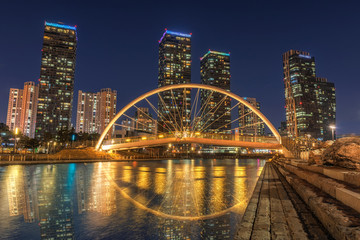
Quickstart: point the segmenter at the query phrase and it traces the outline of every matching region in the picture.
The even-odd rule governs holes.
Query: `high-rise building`
[[[10,90],[8,104],[7,119],[6,124],[9,128],[10,131],[14,131],[16,128],[20,128],[21,111],[22,105],[22,101],[23,91],[22,89],[10,88]]]
[[[35,129],[37,110],[37,105],[39,89],[39,85],[35,85],[35,82],[30,81],[24,83],[23,95],[22,100],[22,106],[21,113],[20,128],[21,132],[26,136],[33,138],[35,137]]]
[[[99,93],[98,94],[98,109],[97,107],[98,115],[98,133],[102,133],[113,118],[115,117],[116,113],[116,111],[117,91],[109,88],[105,88],[107,89],[101,89]],[[115,129],[113,126],[108,132],[106,139],[110,139],[113,136]]]
[[[159,64],[158,87],[176,84],[191,83],[191,34],[187,34],[166,30],[159,41]],[[190,121],[190,108],[191,102],[190,89],[176,89],[163,92],[159,94],[158,107],[159,115],[158,130],[159,132],[180,131],[184,131],[189,129]]]
[[[34,138],[35,131],[36,115],[37,108],[38,88],[34,82],[29,81],[24,83],[24,89],[18,89],[12,88],[10,89],[8,107],[7,122],[10,132],[18,128],[20,132],[24,135],[29,137]]]
[[[265,126],[263,121],[249,108],[242,104],[240,104],[239,107],[239,133],[242,135],[252,135],[263,136],[265,132],[264,131]],[[256,98],[244,97],[244,100],[248,101],[250,104],[260,110],[260,103],[256,101]]]
[[[318,121],[319,123],[320,133],[319,137],[325,140],[332,140],[332,131],[330,126],[335,126],[336,122],[336,104],[335,87],[334,83],[328,82],[326,78],[321,78],[317,77],[314,86],[314,91],[316,96],[317,108],[319,116]]]
[[[116,105],[117,91],[107,88],[105,89],[101,89],[101,91],[96,93],[84,92],[80,90],[78,94],[77,114],[76,125],[76,132],[91,133],[96,133],[100,134],[104,131],[106,127],[115,116],[116,114]],[[109,131],[110,132],[107,138],[112,137],[114,128]]]
[[[227,134],[231,134],[231,114],[230,110],[231,106],[231,102],[229,97],[220,93],[201,89],[201,105],[204,113],[199,127],[205,132],[209,132]],[[214,86],[230,92],[230,54],[228,53],[213,51],[209,50],[200,60],[201,70],[201,82],[202,84]]]
[[[71,119],[73,95],[75,67],[77,41],[76,30],[76,26],[70,26],[58,23],[53,23],[45,22],[45,26],[43,42],[40,78],[37,119],[36,124],[36,138],[40,139],[52,137],[56,137],[58,132],[64,130],[69,130],[71,126]]]
[[[286,110],[287,133],[289,137],[306,137],[310,136],[320,140],[327,140],[331,139],[331,133],[330,126],[335,124],[336,103],[335,94],[335,88],[333,83],[329,83],[325,78],[316,78],[315,63],[315,58],[307,52],[291,50],[283,54],[283,62]]]
[[[86,133],[97,133],[99,123],[98,125],[97,119],[98,121],[99,117],[97,114],[98,112],[98,103],[99,93],[84,92],[80,90],[79,89],[78,96],[77,112],[76,125],[76,132],[81,133],[79,132]]]

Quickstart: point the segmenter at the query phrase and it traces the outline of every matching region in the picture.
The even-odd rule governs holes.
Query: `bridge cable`
[[[133,106],[138,110],[140,111],[151,119],[154,123],[154,125],[157,121],[148,114],[142,110],[140,110],[142,109],[138,107],[134,104]],[[155,134],[155,131],[154,132]]]
[[[158,92],[158,95],[161,101],[161,103],[166,110],[169,111],[169,114],[165,114],[163,115],[168,115],[169,117],[169,121],[170,119],[169,123],[172,123],[170,122],[174,121],[174,125],[173,123],[174,127],[173,125],[175,131],[178,131],[177,126],[180,128],[180,126],[178,125],[176,120],[172,113],[171,109],[169,109],[162,97]],[[173,119],[172,121],[170,117],[174,118]],[[166,118],[165,120],[167,120]]]
[[[220,127],[214,130],[215,131],[223,127],[233,123],[234,122],[240,119],[245,117],[245,116],[250,114],[253,113],[252,111],[248,113],[241,116],[234,120],[229,123],[227,123],[224,125],[223,125]]]
[[[145,99],[148,103],[150,106],[158,116],[162,115],[154,105],[146,98]],[[171,128],[167,123],[165,118],[164,116],[164,121],[165,119],[164,123],[171,133],[173,132]]]
[[[195,107],[195,114],[196,112],[198,101],[200,89],[198,88],[195,98],[195,99],[190,111],[190,120],[187,126],[187,127],[191,128],[191,116],[193,115],[194,105]]]
[[[209,127],[214,123],[216,122],[221,118],[227,113],[230,112],[241,103],[239,101],[237,104],[232,107],[232,108],[228,110],[223,114],[211,123],[209,125],[205,126],[201,129],[200,128],[200,132],[205,130]]]
[[[158,92],[158,96],[160,100],[160,103],[163,109],[164,107],[168,113],[161,113],[160,110],[158,112],[160,113],[160,117],[163,117],[164,119],[164,124],[167,120],[170,125],[173,121],[174,123],[172,127],[168,125],[171,128],[176,132],[177,130],[178,132],[177,125],[180,129],[180,126],[176,124],[176,122],[175,118],[171,112],[171,110],[168,105],[167,106],[164,100],[160,94]],[[165,118],[165,116],[168,116],[168,118]],[[173,132],[172,130],[171,132]]]
[[[177,106],[177,103],[173,93],[172,89],[170,90],[171,92],[171,96],[173,99],[174,100],[173,103],[176,110],[178,113],[180,119],[181,117],[181,115]],[[183,128],[183,122],[181,118],[180,124],[181,128],[180,127],[180,132],[182,132]]]
[[[225,101],[227,97],[226,94],[218,104],[217,104],[206,113],[203,117],[205,120],[205,118],[209,113],[213,115],[214,116],[216,112],[221,106]],[[202,125],[199,131],[200,133],[201,131],[201,130],[205,124],[206,125],[211,119],[211,116],[209,116],[209,117],[205,123],[203,123],[203,126]],[[215,111],[213,113],[212,110],[216,107]]]
[[[200,107],[199,112],[195,113],[195,118],[194,116],[192,128],[195,129],[198,124],[199,120],[203,114],[205,106],[207,105],[210,100],[210,98],[212,95],[214,91],[211,91],[211,92],[204,103],[204,106],[201,102],[201,109]],[[198,119],[198,114],[201,113],[200,117]],[[195,132],[195,130],[191,131],[194,132]]]
[[[169,125],[172,122],[174,122],[173,125],[175,132],[178,131],[179,131],[177,127],[179,127],[180,130],[180,127],[177,122],[176,120],[176,116],[174,116],[171,110],[171,107],[167,105],[166,104],[164,100],[160,94],[158,93],[159,96],[161,101],[162,106],[170,113],[168,114],[163,114],[163,116],[168,115],[169,117]],[[172,121],[171,119],[172,117]]]

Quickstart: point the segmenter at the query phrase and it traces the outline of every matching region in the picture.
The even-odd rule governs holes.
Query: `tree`
[[[11,133],[8,126],[4,123],[0,123],[0,142],[2,150],[2,154],[3,152],[3,147],[6,146],[6,147],[13,141],[9,140],[13,137],[13,135],[12,131]]]
[[[34,153],[35,153],[35,149],[39,147],[40,145],[40,144],[39,140],[32,138],[30,138],[26,143],[27,148],[31,148],[33,152]]]

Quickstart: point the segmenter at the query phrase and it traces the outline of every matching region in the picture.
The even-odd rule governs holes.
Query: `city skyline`
[[[234,45],[233,41],[227,37],[214,37],[214,41],[209,39],[214,34],[208,31],[207,24],[191,23],[190,19],[184,23],[180,23],[173,20],[165,21],[158,24],[150,30],[144,30],[147,36],[136,40],[134,44],[128,41],[131,46],[143,44],[139,51],[144,50],[146,45],[146,54],[134,54],[143,58],[138,59],[129,58],[129,65],[120,64],[116,61],[110,64],[117,70],[120,66],[125,75],[111,75],[112,69],[104,67],[93,68],[83,57],[93,53],[88,46],[95,43],[86,37],[86,34],[90,34],[89,27],[94,25],[91,19],[87,22],[83,16],[79,15],[78,19],[71,17],[61,17],[55,13],[52,18],[59,18],[55,20],[43,16],[42,20],[61,21],[71,25],[79,24],[78,35],[85,34],[80,38],[79,49],[79,57],[75,82],[75,92],[79,89],[86,91],[108,87],[117,90],[119,94],[118,103],[119,109],[131,100],[133,96],[137,96],[149,90],[156,88],[157,64],[156,42],[164,27],[181,32],[193,32],[192,73],[192,82],[200,83],[199,70],[199,56],[209,48],[232,53],[232,86],[231,91],[239,95],[256,97],[262,104],[262,112],[278,127],[285,118],[281,60],[281,55],[291,49],[296,49],[311,52],[316,58],[320,76],[326,76],[330,82],[334,82],[337,88],[337,134],[354,132],[359,134],[359,128],[356,124],[359,120],[358,106],[347,108],[345,104],[350,101],[349,98],[355,97],[354,92],[355,87],[350,87],[354,77],[350,77],[352,72],[351,65],[355,61],[351,61],[351,52],[342,50],[340,55],[338,47],[329,45],[331,41],[322,40],[326,47],[321,47],[320,41],[312,37],[304,40],[297,28],[299,38],[295,40],[288,39],[288,43],[273,51],[267,44],[262,46],[261,41],[239,47]],[[13,74],[8,82],[9,74],[7,69],[0,77],[5,84],[5,99],[8,99],[8,91],[9,87],[20,88],[25,81],[34,81],[38,79],[40,62],[38,58],[25,54],[25,58],[31,58],[34,63],[29,64],[22,72],[27,72],[28,78],[21,77],[24,73]],[[41,39],[41,22],[38,18],[33,24],[37,23],[39,27],[34,25],[31,32],[30,41],[34,38]],[[129,54],[127,49],[119,44],[114,51],[118,54]],[[242,33],[249,43],[254,33],[245,28]],[[0,120],[5,123],[6,113],[6,104],[0,108]],[[137,67],[142,69],[142,73],[134,72],[132,61],[138,61]],[[114,55],[106,51],[99,56],[110,57]],[[0,62],[1,66],[5,65],[12,69],[10,62]],[[213,30],[217,33],[224,32],[229,29],[224,25],[224,30]],[[130,91],[125,91],[120,86],[125,83]],[[250,57],[250,50],[254,51],[255,47],[260,48]],[[100,75],[105,75],[101,81],[94,80]],[[270,49],[259,55],[259,51],[264,50],[264,46]],[[265,86],[260,89],[255,89],[254,84]],[[329,56],[334,56],[338,59],[344,58],[343,63]],[[40,52],[41,47],[35,48],[31,50]],[[255,64],[255,60],[262,60],[260,64]],[[256,72],[256,68],[260,67],[263,71]],[[264,92],[271,87],[271,93]],[[239,35],[234,35],[234,39],[239,39]],[[93,76],[82,72],[91,72]],[[37,65],[30,70],[29,66]],[[130,35],[135,31],[129,30]],[[34,45],[39,46],[40,41]],[[29,79],[31,75],[35,79]],[[131,76],[130,82],[127,76]],[[76,121],[73,116],[72,122]],[[233,33],[228,32],[227,36]],[[201,25],[205,29],[200,29]],[[269,41],[274,38],[269,37]],[[347,90],[351,93],[346,94]],[[321,32],[325,31],[317,29]],[[245,65],[241,64],[245,61]]]

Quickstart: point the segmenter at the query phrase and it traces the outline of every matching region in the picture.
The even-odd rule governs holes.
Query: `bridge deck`
[[[231,140],[217,139],[202,138],[190,137],[181,139],[173,137],[174,138],[169,138],[139,141],[135,142],[122,143],[118,143],[106,145],[104,143],[103,148],[105,150],[112,150],[116,149],[118,150],[144,147],[164,145],[171,144],[177,144],[190,143],[209,145],[221,146],[236,147],[253,148],[268,149],[281,149],[282,145],[277,143],[263,142],[252,142]]]
[[[319,221],[314,217],[305,204],[294,191],[279,172],[275,169],[271,163],[267,163],[265,166],[256,186],[252,197],[247,208],[237,233],[235,239],[332,239],[328,234]]]

